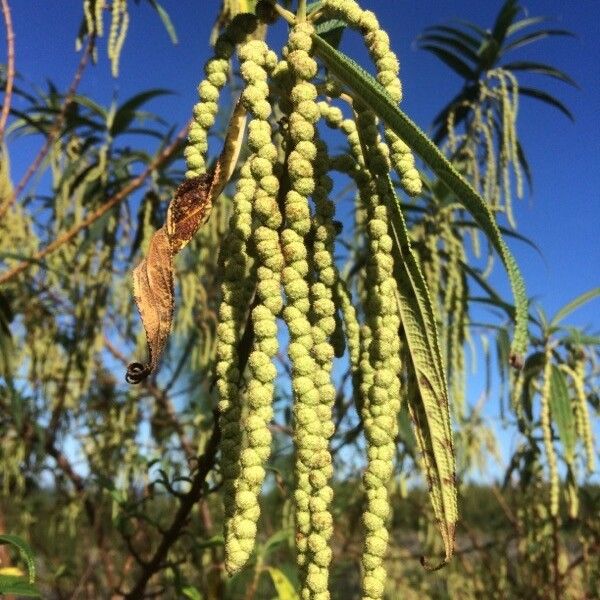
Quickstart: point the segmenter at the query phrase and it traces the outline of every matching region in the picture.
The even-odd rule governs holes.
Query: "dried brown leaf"
[[[134,298],[145,329],[148,348],[148,359],[146,363],[134,362],[129,364],[126,375],[126,382],[134,384],[140,383],[156,369],[167,342],[171,328],[174,306],[173,257],[188,244],[200,226],[209,219],[213,203],[224,189],[235,169],[241,146],[245,128],[246,112],[239,100],[229,123],[223,149],[213,168],[206,174],[186,181],[179,186],[168,208],[166,222],[151,238],[147,256],[133,271]]]

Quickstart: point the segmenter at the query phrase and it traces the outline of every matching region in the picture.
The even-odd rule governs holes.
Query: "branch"
[[[75,471],[67,458],[54,444],[54,440],[50,438],[46,441],[45,445],[47,453],[53,458],[60,469],[71,482],[79,495],[84,496],[84,504],[89,523],[93,528],[96,524],[96,512],[94,504],[89,497],[85,496],[85,483],[82,477]]]
[[[95,39],[95,35],[90,35],[64,100],[63,105],[43,145],[12,193],[6,201],[0,208],[0,220],[25,188],[47,155],[61,131],[68,110],[71,104],[94,46]],[[0,128],[0,140],[2,139],[3,125]],[[7,80],[7,97],[8,95],[8,78]],[[4,5],[5,0],[2,0]]]
[[[207,476],[214,467],[220,438],[220,431],[218,423],[218,417],[215,411],[213,430],[210,438],[205,447],[204,454],[198,459],[198,468],[189,491],[182,499],[179,507],[170,527],[166,530],[159,545],[151,559],[147,562],[132,590],[124,596],[125,600],[141,600],[146,597],[145,590],[148,583],[152,576],[158,572],[162,567],[169,551],[173,544],[179,539],[181,532],[185,525],[194,506],[203,495],[203,489]]]
[[[187,135],[188,126],[186,125],[178,134],[171,144],[160,153],[154,159],[142,173],[109,199],[107,202],[91,213],[81,222],[73,226],[41,250],[37,252],[28,260],[24,260],[14,267],[0,275],[0,285],[5,283],[24,271],[32,264],[39,261],[56,250],[63,245],[71,240],[82,230],[86,228],[123,200],[131,193],[141,186],[144,181],[151,173],[176,152],[181,142]]]
[[[15,36],[12,21],[12,17],[8,0],[1,0],[2,4],[2,10],[7,33],[7,68],[5,94],[4,101],[0,117],[0,144],[4,137],[4,132],[10,109],[12,99],[15,70],[15,48],[14,44]],[[3,215],[0,212],[0,217]]]

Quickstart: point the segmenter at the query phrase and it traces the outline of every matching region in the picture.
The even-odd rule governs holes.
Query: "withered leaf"
[[[187,245],[200,226],[209,219],[213,203],[223,191],[235,169],[245,130],[246,112],[239,100],[229,122],[222,152],[211,170],[203,175],[186,181],[179,186],[168,208],[166,222],[151,238],[147,255],[133,271],[133,282],[134,298],[145,329],[148,349],[148,359],[146,363],[134,362],[129,364],[126,375],[126,382],[133,384],[140,383],[156,369],[166,345],[171,328],[174,306],[173,257]]]

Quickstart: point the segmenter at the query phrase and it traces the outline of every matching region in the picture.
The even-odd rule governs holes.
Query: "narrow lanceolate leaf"
[[[440,179],[449,187],[486,234],[501,257],[506,267],[515,299],[516,317],[515,332],[511,352],[511,363],[516,366],[520,365],[527,345],[528,332],[527,327],[527,298],[524,282],[515,260],[504,241],[494,217],[486,204],[473,188],[456,170],[443,154],[411,120],[402,112],[380,84],[366,71],[346,55],[336,50],[317,35],[313,35],[314,48],[332,73],[352,90],[352,94],[374,110],[391,130],[395,132],[414,151],[419,154]]]
[[[149,2],[152,6],[157,12],[171,40],[173,44],[178,44],[178,39],[176,31],[168,13],[158,2],[157,0],[149,0]]]
[[[33,583],[35,579],[35,565],[33,551],[29,544],[19,537],[11,534],[0,534],[0,545],[8,544],[17,548],[22,558],[26,563],[28,571],[28,582]]]
[[[523,86],[518,87],[518,94],[534,98],[551,106],[559,110],[572,121],[574,121],[574,117],[571,111],[560,101],[553,96],[544,91],[534,88]],[[508,89],[512,92],[512,86],[508,85]]]
[[[34,584],[30,583],[26,578],[12,575],[0,574],[0,596],[10,595],[12,597],[18,596],[19,597],[38,598],[42,596]]]
[[[512,71],[525,71],[529,73],[535,73],[549,76],[564,82],[577,88],[579,87],[575,80],[562,71],[550,65],[543,63],[528,61],[515,61],[503,64],[501,68]]]
[[[393,253],[395,278],[398,286],[401,317],[418,392],[409,398],[409,410],[415,426],[415,435],[421,454],[429,485],[431,500],[444,543],[445,559],[444,564],[450,560],[454,550],[455,529],[457,518],[457,492],[455,474],[456,470],[449,410],[447,385],[439,343],[433,307],[425,281],[416,258],[411,247],[399,200],[388,175],[386,200],[391,219],[391,225],[394,241]]]
[[[420,48],[432,53],[464,79],[471,80],[475,78],[475,71],[466,63],[450,51],[432,44],[421,44]]]
[[[245,128],[246,114],[242,104],[238,101],[229,124],[223,149],[212,170],[204,175],[185,181],[177,190],[168,208],[166,222],[151,238],[147,256],[133,271],[133,283],[134,297],[145,329],[148,349],[147,363],[133,362],[128,366],[126,377],[128,383],[139,383],[156,369],[166,345],[171,328],[174,305],[173,280],[173,256],[188,244],[200,226],[208,220],[213,203],[224,189],[234,170],[240,150]]]
[[[269,573],[276,591],[278,600],[299,600],[299,597],[294,587],[286,575],[280,569],[272,567],[266,567]]]
[[[574,449],[576,440],[574,419],[566,379],[564,373],[556,365],[552,365],[550,392],[550,405],[552,417],[557,426],[560,439],[564,449],[565,459],[568,464],[572,464],[574,455]]]
[[[556,314],[552,319],[550,323],[551,328],[557,327],[559,323],[574,311],[589,301],[599,296],[600,296],[600,287],[596,287],[578,296],[566,305],[560,310]]]
[[[440,44],[445,47],[448,51],[454,51],[460,54],[465,58],[472,61],[477,65],[478,59],[476,49],[472,48],[469,44],[462,41],[451,36],[446,35],[429,33],[420,36],[419,41],[422,43],[429,43]]]
[[[503,48],[503,54],[523,46],[551,36],[564,36],[575,37],[573,33],[567,30],[559,29],[545,29],[527,34],[508,44]]]

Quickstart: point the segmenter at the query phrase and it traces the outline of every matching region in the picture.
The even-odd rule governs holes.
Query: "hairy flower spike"
[[[370,248],[366,272],[366,298],[365,311],[366,323],[362,332],[363,346],[361,360],[361,387],[363,398],[362,414],[368,446],[368,465],[363,479],[367,497],[367,507],[363,519],[366,531],[365,546],[363,557],[363,599],[378,599],[383,597],[386,575],[383,567],[388,538],[387,525],[391,514],[387,489],[392,473],[395,438],[397,430],[397,416],[400,406],[400,342],[399,335],[400,321],[398,308],[396,283],[392,273],[391,240],[388,233],[387,210],[380,196],[385,190],[378,190],[377,177],[387,176],[387,167],[382,155],[374,115],[361,107],[357,107],[357,121],[354,127],[349,123],[344,125],[357,164],[363,166],[363,175],[357,181],[361,198],[367,214],[366,233]]]
[[[399,70],[399,62],[395,53],[391,50],[389,36],[381,27],[376,17],[371,11],[363,11],[354,0],[325,0],[323,10],[330,13],[343,20],[351,27],[361,32],[370,56],[377,69],[376,79],[386,90],[395,102],[400,102],[402,98],[402,86],[398,76]],[[422,190],[422,184],[420,176],[415,166],[414,157],[409,147],[391,130],[385,128],[386,140],[391,149],[390,160],[399,175],[402,188],[411,196],[418,196]]]
[[[111,62],[111,70],[113,77],[118,77],[119,61],[121,52],[125,39],[129,23],[129,17],[127,4],[127,0],[113,0],[112,4],[111,21],[108,40],[108,55]]]
[[[595,470],[595,452],[593,435],[592,431],[585,390],[585,355],[580,350],[575,360],[573,372],[573,380],[575,391],[575,408],[577,432],[584,443],[587,470],[591,475]]]
[[[288,119],[289,150],[287,165],[290,187],[285,199],[286,228],[281,237],[285,266],[282,276],[287,302],[283,314],[290,333],[289,355],[292,363],[292,385],[295,399],[294,404],[297,488],[295,492],[297,561],[301,571],[302,598],[324,600],[328,599],[327,582],[331,551],[327,543],[332,533],[332,519],[327,508],[333,493],[328,484],[332,469],[327,440],[332,435],[331,408],[335,395],[329,372],[333,351],[328,341],[335,327],[334,308],[329,287],[335,276],[329,250],[332,246],[331,231],[327,225],[332,208],[327,197],[331,185],[325,171],[328,161],[324,146],[315,142],[315,125],[321,114],[316,103],[317,90],[310,81],[317,73],[316,63],[310,55],[312,26],[305,22],[296,25],[291,31],[286,52],[289,73],[294,77],[288,81],[291,112]],[[313,253],[308,257],[304,239],[312,228],[307,197],[313,194],[318,216],[312,227],[316,239]],[[310,271],[309,258],[318,279],[309,285],[307,281]]]
[[[256,251],[257,302],[251,315],[255,339],[248,361],[250,374],[246,392],[248,410],[242,423],[244,437],[237,477],[233,483],[235,494],[233,511],[225,526],[226,535],[225,546],[226,554],[225,565],[228,573],[235,573],[247,562],[254,545],[259,509],[258,500],[265,475],[265,465],[270,453],[271,435],[268,427],[272,417],[272,404],[276,369],[272,361],[278,349],[276,316],[281,310],[280,274],[283,268],[278,231],[282,221],[277,202],[278,181],[273,175],[273,167],[277,157],[277,152],[271,141],[271,129],[269,124],[270,106],[267,101],[268,87],[263,85],[267,78],[266,66],[272,64],[270,52],[265,42],[252,39],[240,48],[241,72],[246,85],[242,98],[252,119],[249,125],[248,143],[253,154],[246,164],[253,179],[252,219],[247,222],[248,231],[252,226],[252,237]]]
[[[221,287],[222,298],[219,310],[219,324],[217,328],[216,363],[216,384],[219,400],[218,407],[220,416],[221,438],[221,472],[223,480],[223,496],[226,523],[232,518],[235,508],[235,482],[239,475],[240,469],[239,461],[242,438],[239,424],[242,417],[240,380],[242,376],[236,363],[237,351],[250,300],[253,290],[253,280],[249,277],[251,266],[251,260],[247,252],[247,243],[251,234],[251,225],[252,201],[256,188],[256,184],[250,172],[250,166],[247,162],[242,167],[233,199],[233,213],[231,217],[229,233],[222,246],[221,253],[223,280]]]
[[[230,60],[237,44],[241,43],[256,28],[257,22],[256,18],[248,14],[238,14],[215,42],[214,56],[205,65],[204,70],[206,78],[199,84],[198,89],[200,100],[193,108],[193,119],[188,136],[188,143],[184,152],[187,166],[186,177],[188,179],[202,175],[206,172],[206,157],[208,149],[208,132],[215,122],[220,94],[228,79],[230,71]],[[270,65],[274,59],[270,54],[268,60]]]
[[[550,477],[550,514],[554,517],[558,516],[559,504],[559,480],[557,458],[552,436],[550,400],[551,390],[552,364],[552,349],[548,347],[545,353],[545,362],[543,372],[543,376],[541,398],[540,417],[544,443],[547,458]]]
[[[329,483],[333,468],[327,440],[333,435],[332,411],[335,398],[335,388],[330,380],[334,354],[331,340],[336,328],[335,314],[336,310],[333,298],[333,289],[339,278],[333,255],[336,228],[333,222],[334,204],[328,197],[333,185],[327,173],[329,161],[326,144],[317,139],[314,172],[316,183],[313,195],[315,210],[312,231],[313,240],[312,257],[315,278],[310,287],[312,334],[313,340],[312,355],[319,368],[315,373],[313,379],[321,400],[317,412],[322,431],[317,450],[322,458],[322,463],[310,473],[309,479],[313,492],[313,504],[309,505],[311,530],[309,545],[315,565],[314,574],[307,582],[313,598],[326,598],[327,575],[331,554],[329,543],[333,530],[333,520],[328,508],[332,493]],[[319,580],[325,589],[318,593],[314,590]]]

